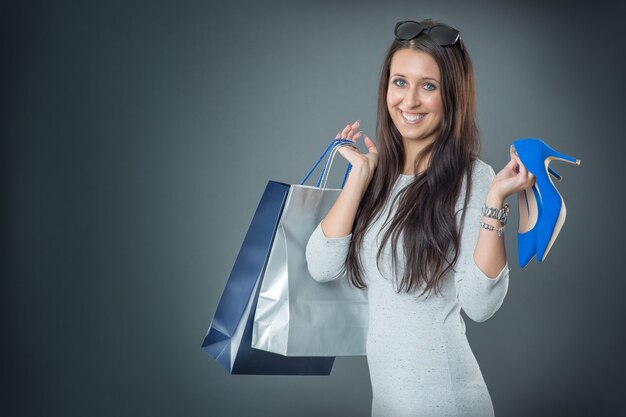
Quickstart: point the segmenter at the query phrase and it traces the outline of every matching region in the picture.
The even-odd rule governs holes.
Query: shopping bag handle
[[[340,143],[343,142],[352,142],[346,139],[333,139],[326,148],[321,155],[317,161],[309,171],[299,185],[304,185],[304,184],[315,170],[318,166],[327,153]],[[320,185],[324,172],[327,168],[328,162],[328,158],[325,163],[317,183],[317,188]]]
[[[331,153],[326,160],[316,186],[319,188],[324,179],[324,188],[326,183],[329,171],[337,149],[339,147],[349,145],[354,147],[355,146],[353,141],[346,139],[333,139],[309,171],[299,185],[304,185],[305,183],[321,162],[330,150]],[[341,187],[343,187],[351,169],[351,164],[348,164]]]
[[[320,188],[320,183],[322,189],[326,189],[326,185],[329,177],[331,168],[339,148],[343,146],[349,146],[356,147],[353,141],[349,141],[345,142],[336,143],[332,148],[330,156],[328,157],[321,176],[319,181],[317,187]],[[341,189],[345,184],[346,180],[352,167],[349,162],[342,182]]]
[[[326,189],[326,184],[334,158],[339,147],[346,146],[351,146],[357,148],[353,141],[344,139],[335,139],[332,147],[330,156],[327,158],[318,181],[317,185],[318,189],[323,182],[323,189]],[[350,172],[352,167],[352,166],[349,162],[340,188],[343,188]]]

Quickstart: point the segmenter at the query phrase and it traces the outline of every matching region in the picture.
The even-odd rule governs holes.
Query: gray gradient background
[[[330,377],[230,376],[199,348],[267,180],[298,182],[325,145],[345,123],[361,118],[365,132],[374,135],[376,88],[382,58],[397,20],[435,17],[458,27],[474,60],[478,92],[478,113],[483,142],[482,158],[498,171],[507,162],[509,143],[520,137],[540,137],[559,150],[583,160],[579,167],[555,161],[552,166],[566,178],[558,187],[568,206],[567,221],[546,262],[519,270],[516,253],[517,199],[508,200],[514,208],[506,239],[511,274],[508,296],[496,315],[481,325],[466,318],[467,335],[485,377],[498,416],[624,416],[624,293],[624,171],[624,36],[617,7],[609,3],[575,4],[417,1],[272,3],[130,2],[116,0],[104,2],[15,2],[1,6],[2,56],[1,98],[2,258],[2,357],[1,416],[368,416],[372,392],[365,357],[338,358]]]

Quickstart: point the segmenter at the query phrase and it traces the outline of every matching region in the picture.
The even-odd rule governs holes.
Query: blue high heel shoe
[[[537,242],[537,230],[535,226],[539,217],[541,216],[542,206],[539,202],[540,198],[537,188],[533,185],[530,189],[526,189],[518,192],[519,222],[518,223],[518,260],[519,264],[522,269],[529,263],[536,254]],[[555,179],[560,182],[563,178],[551,168],[548,169],[549,174]]]
[[[565,220],[566,214],[566,209],[564,201],[550,178],[551,171],[548,165],[553,158],[580,166],[580,160],[557,152],[541,140],[533,138],[527,138],[515,141],[512,145],[525,167],[535,176],[536,180],[533,191],[538,208],[538,215],[536,224],[529,232],[528,237],[523,238],[525,249],[524,253],[526,257],[529,250],[529,239],[534,232],[536,236],[536,251],[537,259],[540,263],[545,259],[556,239]]]

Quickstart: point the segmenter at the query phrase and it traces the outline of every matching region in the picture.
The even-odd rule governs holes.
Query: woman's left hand
[[[511,161],[496,175],[491,184],[489,192],[494,197],[503,201],[509,196],[515,193],[531,187],[535,184],[535,176],[525,168],[517,154],[511,152]]]

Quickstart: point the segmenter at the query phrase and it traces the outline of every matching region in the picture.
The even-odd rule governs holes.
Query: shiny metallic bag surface
[[[306,262],[305,249],[310,236],[335,202],[342,189],[325,189],[327,177],[337,148],[335,146],[322,174],[321,186],[291,185],[275,236],[262,282],[253,324],[252,347],[287,356],[364,356],[368,322],[367,291],[352,287],[346,276],[326,283],[317,282],[310,276]]]
[[[202,345],[202,349],[211,356],[227,371],[232,374],[277,375],[329,375],[333,365],[334,357],[290,357],[252,348],[251,344],[254,313],[257,303],[262,275],[289,190],[291,185],[269,181],[251,223],[221,297],[213,319]]]

